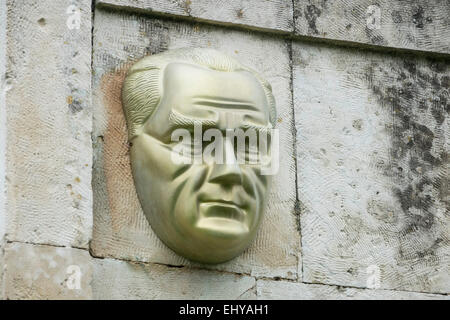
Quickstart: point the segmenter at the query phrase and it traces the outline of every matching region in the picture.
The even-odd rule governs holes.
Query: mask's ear
[[[122,103],[127,123],[129,140],[140,133],[139,130],[151,114],[159,102],[161,89],[160,80],[160,69],[154,66],[146,64],[146,57],[136,64],[129,70],[122,87]]]

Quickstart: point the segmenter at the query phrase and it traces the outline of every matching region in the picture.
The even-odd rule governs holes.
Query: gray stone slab
[[[279,173],[275,176],[272,190],[268,199],[268,208],[259,233],[253,245],[239,257],[227,263],[209,268],[270,277],[297,278],[297,261],[299,257],[299,238],[294,207],[296,195],[295,184],[295,164],[293,150],[293,136],[292,105],[290,86],[289,44],[283,40],[257,34],[188,23],[178,23],[139,16],[97,10],[95,17],[94,40],[94,171],[93,178],[94,200],[94,232],[92,248],[95,255],[135,261],[154,262],[175,265],[191,265],[188,261],[176,255],[162,244],[153,232],[143,214],[136,195],[129,162],[126,127],[120,99],[121,85],[127,65],[145,55],[182,47],[195,47],[216,48],[234,57],[262,73],[272,85],[277,104],[278,114],[277,124],[280,131],[280,153],[281,163]]]
[[[5,96],[7,87],[6,78],[6,4],[6,0],[0,0],[0,213],[5,212],[6,208],[6,160],[5,156],[6,152],[6,139],[7,141],[6,120]],[[6,214],[0,214],[0,243],[2,243],[4,239],[6,228]]]
[[[58,1],[41,1],[37,3],[26,1],[7,1],[6,40],[6,74],[2,73],[2,90],[5,94],[5,106],[0,117],[6,124],[0,136],[7,135],[5,159],[0,161],[0,170],[6,177],[6,223],[7,240],[12,241],[82,247],[87,248],[92,233],[92,202],[91,179],[92,148],[91,133],[92,121],[90,84],[91,78],[91,1],[76,1],[71,8],[69,3]]]
[[[228,300],[243,299],[250,299],[255,297],[255,279],[251,277],[238,275],[186,268],[169,267],[160,265],[132,263],[108,259],[96,259],[94,266],[94,278],[92,285],[94,299],[141,299],[145,300],[156,299],[198,299],[213,300],[224,299]]]
[[[448,178],[449,101],[450,83],[448,62],[405,55],[386,55],[340,48],[294,43],[293,52],[294,74],[294,101],[297,136],[298,190],[301,207],[303,278],[305,282],[437,293],[450,292],[450,232]]]
[[[5,262],[4,257],[4,250],[5,244],[3,240],[0,240],[0,300],[4,300],[5,298],[5,294],[4,275],[4,271],[5,267],[4,266]]]
[[[20,243],[7,243],[5,249],[5,268],[4,272],[5,298],[13,300],[51,300],[92,299],[92,293],[91,284],[93,272],[91,258],[87,250]]]
[[[256,0],[247,1],[241,0],[175,0],[173,1],[161,0],[97,0],[97,6],[102,7],[110,7],[118,9],[151,13],[168,14],[180,17],[190,17],[198,20],[212,22],[216,24],[222,24],[243,25],[251,28],[264,29],[276,31],[293,31],[293,16],[292,1],[280,0],[266,0],[262,1]]]
[[[364,289],[340,287],[335,286],[312,284],[288,282],[284,281],[258,280],[256,285],[257,299],[278,300],[276,299],[295,300],[450,300],[450,297],[445,295],[419,293],[402,291],[388,290]]]
[[[413,0],[399,1],[379,0],[375,2],[370,0],[349,1],[351,0],[335,1],[313,0],[304,1],[300,0],[294,0],[295,35],[307,36],[324,39],[354,42],[378,46],[436,52],[450,54],[450,38],[448,34],[450,29],[450,3],[446,0]]]

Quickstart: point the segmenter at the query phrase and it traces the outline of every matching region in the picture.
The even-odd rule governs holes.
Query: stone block
[[[210,271],[192,269],[183,267],[170,267],[162,265],[135,263],[106,259],[96,259],[94,266],[94,280],[92,284],[94,299],[137,299],[141,300],[160,299],[207,299],[212,300],[225,299],[229,300],[254,298],[255,279],[251,277]]]
[[[450,289],[449,249],[450,239],[448,183],[448,119],[450,79],[448,61],[404,55],[389,55],[307,44],[295,43],[293,50],[294,76],[294,101],[297,138],[298,190],[301,209],[303,280],[307,282],[371,288],[373,276],[379,276],[380,288],[437,293],[448,293]]]
[[[292,104],[290,86],[289,43],[266,36],[208,26],[174,22],[97,10],[95,17],[94,40],[94,164],[93,182],[94,196],[94,232],[92,247],[94,255],[136,261],[161,263],[175,265],[192,265],[188,261],[176,255],[160,242],[151,229],[141,210],[132,179],[128,149],[126,126],[121,104],[120,91],[125,72],[130,63],[148,54],[154,54],[165,50],[183,47],[195,47],[216,48],[238,59],[245,64],[261,72],[272,85],[278,109],[277,125],[280,131],[280,170],[274,178],[273,187],[268,199],[268,208],[259,233],[253,245],[239,257],[228,263],[207,268],[271,277],[297,278],[297,261],[299,257],[299,238],[294,207],[296,195],[295,184],[295,164],[293,152],[293,135]]]
[[[178,0],[174,1],[160,0],[97,0],[97,7],[102,8],[107,7],[126,11],[148,13],[159,15],[172,15],[182,18],[192,18],[196,20],[218,24],[244,26],[249,28],[276,31],[293,31],[292,1],[278,0],[267,0],[263,1],[253,0],[249,1],[237,0],[229,0],[225,1],[221,0]]]
[[[79,249],[27,244],[19,243],[7,243],[5,247],[4,267],[5,297],[12,300],[29,300],[92,299],[92,294],[91,284],[92,278],[92,265],[91,258],[88,251]]]
[[[87,248],[92,232],[92,193],[91,189],[92,149],[91,133],[92,127],[91,94],[91,1],[83,0],[72,4],[61,1],[43,1],[37,2],[21,1],[7,1],[6,38],[6,73],[1,75],[5,106],[0,117],[4,123],[0,137],[6,135],[4,161],[0,159],[0,170],[4,179],[0,177],[0,185],[5,182],[6,197],[5,202],[6,218],[4,223],[8,241],[13,241]]]
[[[450,3],[445,0],[414,0],[398,1],[380,0],[375,2],[370,0],[349,1],[351,0],[335,1],[309,0],[308,1],[294,0],[294,12],[295,34],[309,37],[384,47],[435,52],[446,54],[450,54],[450,37],[448,37],[448,31],[450,27]]]

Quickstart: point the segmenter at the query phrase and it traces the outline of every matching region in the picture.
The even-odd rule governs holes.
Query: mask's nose
[[[229,138],[223,138],[223,164],[219,163],[214,163],[208,181],[212,183],[231,185],[242,184],[242,172],[236,157],[235,150],[232,143]]]

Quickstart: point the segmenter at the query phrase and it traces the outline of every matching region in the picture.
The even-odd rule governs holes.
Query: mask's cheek
[[[249,195],[257,201],[261,199],[266,197],[269,188],[270,180],[269,176],[263,175],[261,173],[261,168],[258,166],[247,166],[244,171],[243,186],[247,193]]]
[[[245,206],[251,216],[248,222],[248,225],[250,229],[257,227],[259,222],[262,217],[263,210],[265,206],[265,201],[267,197],[269,189],[268,187],[266,176],[258,175],[260,170],[253,167],[247,167],[242,171],[244,172],[243,179],[243,186],[245,190],[244,200]]]
[[[133,166],[133,170],[136,175],[145,174],[153,176],[158,180],[169,182],[173,180],[177,175],[184,170],[185,166],[184,164],[179,164],[172,161],[172,150],[156,139],[146,134],[142,134],[133,140],[133,144],[130,151]]]

